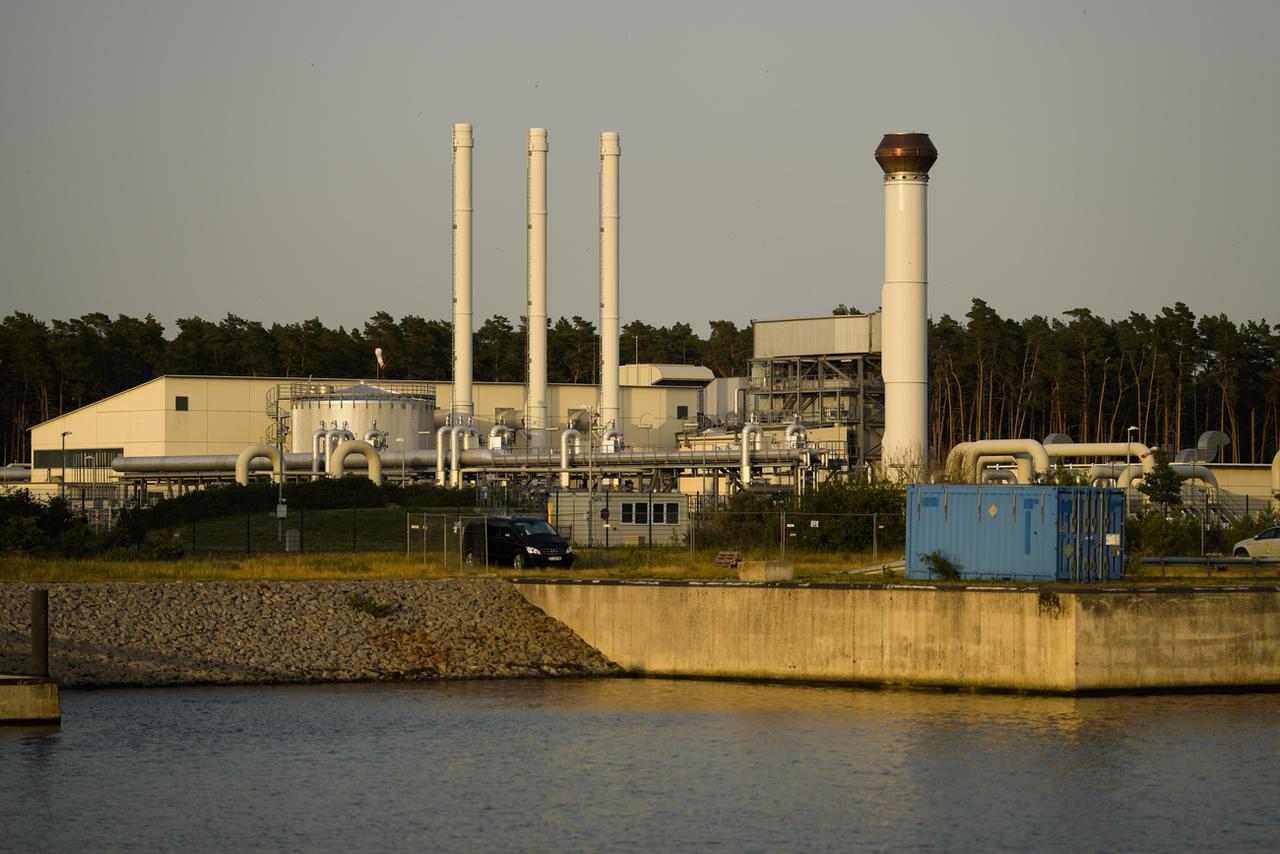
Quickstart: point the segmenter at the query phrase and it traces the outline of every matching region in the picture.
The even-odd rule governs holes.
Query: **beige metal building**
[[[275,398],[298,379],[209,376],[164,376],[32,427],[31,483],[38,489],[45,484],[105,484],[115,480],[110,461],[116,457],[236,454],[252,443],[275,443],[279,408]],[[621,392],[621,424],[626,443],[634,447],[675,448],[677,435],[702,411],[704,388],[713,378],[709,370],[692,366],[626,365]],[[475,426],[484,434],[499,421],[516,428],[523,424],[527,387],[520,383],[477,383],[474,387]],[[552,384],[548,386],[549,447],[557,447],[559,431],[570,425],[586,427],[596,406],[598,391],[595,385]],[[422,394],[423,382],[308,378],[307,386],[331,386],[336,389],[358,385],[377,387],[393,393]],[[442,424],[451,407],[451,384],[435,382],[432,389],[436,425]],[[398,437],[411,447],[430,447],[434,437],[388,435],[387,442],[394,449]],[[519,433],[515,446],[526,447],[528,435]]]

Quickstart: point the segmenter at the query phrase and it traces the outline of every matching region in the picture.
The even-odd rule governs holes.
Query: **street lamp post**
[[[1126,482],[1126,513],[1128,510],[1129,486],[1132,482],[1131,462],[1133,438],[1134,434],[1140,429],[1136,426],[1131,426],[1127,428],[1126,457],[1126,472],[1129,474],[1129,478]]]
[[[63,431],[61,434],[61,465],[62,471],[60,481],[60,496],[65,502],[65,486],[66,464],[66,437],[72,434],[72,431]]]

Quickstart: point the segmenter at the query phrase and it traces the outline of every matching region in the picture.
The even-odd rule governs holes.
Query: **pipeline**
[[[807,441],[807,428],[801,423],[797,421],[787,426],[784,434],[788,447],[793,448],[803,448]]]
[[[1133,458],[1139,461],[1145,474],[1153,470],[1155,463],[1154,456],[1146,445],[1135,442],[1112,442],[1110,443],[1059,443],[1043,445],[1045,452],[1051,458],[1099,457],[1103,456]]]
[[[570,480],[569,465],[569,442],[572,438],[574,445],[574,454],[582,454],[582,435],[577,429],[569,428],[562,432],[561,437],[560,464],[560,485],[562,489],[568,489]]]
[[[437,430],[435,465],[436,471],[436,482],[438,486],[445,486],[446,482],[445,467],[445,439],[446,435],[451,436],[456,426],[450,423],[446,423]]]
[[[488,442],[490,450],[507,450],[507,442],[511,440],[513,433],[512,429],[504,424],[494,424],[489,433]]]
[[[352,454],[359,454],[367,461],[369,479],[376,485],[381,485],[383,481],[382,470],[382,463],[377,450],[369,442],[352,439],[341,443],[330,456],[328,468],[332,477],[339,478],[343,477],[345,473],[345,459]]]
[[[322,450],[322,443],[326,442],[327,431],[321,421],[321,427],[314,431],[312,437],[311,471],[315,475],[320,474],[322,462],[328,458]]]
[[[0,483],[29,483],[31,479],[31,471],[29,467],[18,465],[11,465],[0,467]]]
[[[763,428],[759,423],[749,422],[743,426],[740,438],[740,477],[742,488],[746,488],[750,486],[752,473],[751,464],[751,453],[752,449],[760,451],[763,441]]]
[[[284,461],[283,456],[274,446],[263,444],[255,444],[248,446],[237,455],[234,466],[236,482],[242,486],[247,486],[249,482],[249,465],[254,458],[265,457],[269,459],[276,473],[276,481],[281,483],[284,473]]]

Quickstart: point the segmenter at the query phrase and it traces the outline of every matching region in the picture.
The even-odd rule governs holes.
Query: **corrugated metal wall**
[[[879,352],[879,313],[871,315],[837,315],[826,317],[754,321],[754,359],[784,356],[846,354]]]
[[[938,578],[931,555],[946,559],[966,579],[1004,579],[1022,581],[1096,581],[1120,579],[1124,570],[1124,506],[1122,490],[1085,487],[921,484],[908,487],[906,565],[909,579]]]

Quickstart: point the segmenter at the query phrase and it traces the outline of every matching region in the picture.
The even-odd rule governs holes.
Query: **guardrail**
[[[1202,557],[1154,556],[1141,558],[1140,563],[1149,566],[1160,566],[1160,578],[1166,578],[1168,567],[1204,567],[1205,577],[1212,577],[1214,570],[1224,571],[1232,567],[1249,568],[1253,571],[1248,577],[1261,578],[1261,568],[1268,567],[1280,574],[1280,559],[1272,558],[1209,556]]]

